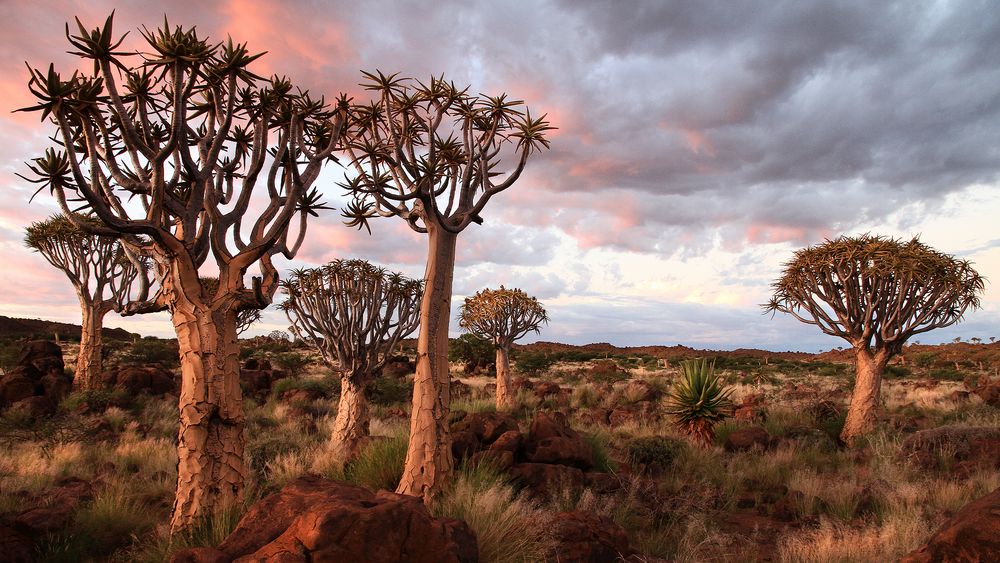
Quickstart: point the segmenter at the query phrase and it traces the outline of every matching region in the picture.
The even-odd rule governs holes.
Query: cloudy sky
[[[34,115],[8,111],[31,104],[24,62],[73,70],[62,26],[76,15],[91,28],[116,9],[116,31],[159,25],[163,16],[220,40],[229,35],[266,54],[255,72],[285,74],[301,87],[331,96],[343,91],[361,97],[360,70],[396,71],[419,79],[439,74],[484,93],[508,92],[553,122],[552,149],[534,158],[519,183],[490,202],[482,226],[472,225],[459,239],[454,302],[484,287],[517,286],[542,299],[553,320],[538,338],[579,344],[605,341],[621,345],[678,344],[721,349],[741,347],[814,351],[844,344],[790,318],[763,316],[758,305],[769,298],[769,285],[795,249],[844,233],[875,233],[920,239],[939,250],[971,260],[990,280],[981,308],[957,326],[921,335],[923,343],[1000,335],[1000,58],[1000,11],[993,2],[673,1],[656,2],[514,1],[469,2],[195,1],[0,1],[0,108],[0,249],[0,314],[78,322],[80,308],[65,277],[21,245],[25,225],[53,213],[54,203],[43,194],[28,204],[32,190],[14,175],[46,148],[51,130]],[[427,243],[394,217],[373,224],[374,237],[345,228],[335,211],[312,223],[306,245],[293,265],[316,265],[340,257],[361,257],[416,276],[422,275]],[[168,337],[173,331],[165,315],[123,320],[111,313],[106,324]],[[320,178],[329,200],[339,205],[342,170],[330,167]],[[279,313],[267,312],[258,333],[287,326]]]

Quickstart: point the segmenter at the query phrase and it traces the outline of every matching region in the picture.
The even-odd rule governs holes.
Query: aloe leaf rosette
[[[714,363],[702,358],[682,362],[682,379],[678,381],[670,395],[668,413],[672,415],[680,428],[704,446],[709,446],[714,438],[714,426],[733,414],[733,403],[730,398],[732,390],[727,388],[721,378],[714,373]]]

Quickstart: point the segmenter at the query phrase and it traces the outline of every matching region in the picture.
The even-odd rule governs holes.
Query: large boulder
[[[131,394],[144,393],[156,394],[173,393],[176,389],[176,379],[171,371],[157,366],[130,366],[118,367],[104,372],[101,377],[102,384],[108,388],[113,388]]]
[[[252,506],[231,534],[213,551],[198,554],[202,559],[180,559],[176,560],[253,561],[305,561],[427,562],[478,562],[478,549],[475,536],[466,523],[457,520],[431,517],[420,499],[384,491],[374,493],[364,488],[315,476],[303,476]],[[188,558],[192,554],[177,554]]]
[[[759,426],[753,426],[735,430],[727,436],[724,445],[725,450],[729,452],[747,451],[754,449],[769,449],[775,442],[765,429]]]
[[[979,469],[996,470],[1000,469],[1000,427],[974,427],[946,426],[917,432],[906,438],[901,445],[901,454],[923,469],[948,469],[957,474],[965,474]]]
[[[470,432],[485,446],[490,445],[506,432],[520,430],[517,421],[511,416],[507,414],[491,412],[468,414],[450,425],[453,433]]]
[[[1000,487],[992,492],[968,504],[947,520],[923,546],[905,556],[900,563],[963,562],[982,562],[997,561],[1000,553]]]
[[[585,470],[593,467],[594,462],[592,449],[589,443],[578,433],[569,426],[562,412],[543,412],[536,413],[530,425],[529,436],[525,446],[525,457],[529,462],[568,465]]]
[[[62,351],[59,345],[54,342],[46,340],[37,340],[26,343],[22,348],[16,365],[27,367],[33,367],[41,376],[52,372],[62,374],[65,368]]]
[[[35,395],[37,383],[31,379],[19,373],[15,370],[0,379],[0,405],[5,406]]]
[[[561,512],[554,515],[551,528],[556,543],[552,555],[553,561],[581,563],[601,563],[625,560],[635,553],[630,547],[625,530],[608,517],[587,512],[577,511],[575,512]]]
[[[381,374],[384,377],[399,379],[403,378],[408,375],[415,373],[416,368],[416,364],[406,356],[400,355],[389,357],[382,369]]]

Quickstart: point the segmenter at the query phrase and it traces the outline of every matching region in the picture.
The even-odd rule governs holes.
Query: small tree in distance
[[[345,459],[355,456],[363,440],[369,436],[369,408],[365,394],[375,372],[383,368],[394,347],[417,328],[423,283],[377,267],[363,260],[334,261],[324,267],[293,271],[288,280],[281,283],[287,298],[280,306],[289,319],[293,333],[307,341],[320,352],[326,364],[341,376],[341,392],[331,442],[335,450],[340,452]]]
[[[34,182],[51,191],[66,217],[89,233],[117,237],[152,260],[158,281],[156,294],[130,302],[124,313],[169,311],[178,338],[181,369],[178,481],[170,525],[173,533],[242,500],[247,473],[236,320],[239,311],[268,307],[279,282],[273,256],[293,257],[303,242],[308,217],[323,207],[312,185],[341,142],[351,104],[343,96],[333,109],[278,76],[266,81],[249,70],[259,56],[237,42],[211,43],[193,28],[171,27],[165,20],[162,28],[141,31],[147,53],[119,50],[125,37],[115,39],[111,16],[103,26],[89,31],[77,20],[79,35],[66,34],[75,55],[93,64],[93,74],[76,72],[65,81],[50,64],[47,73],[33,68],[28,86],[38,103],[22,111],[37,111],[54,126],[60,150],[50,149],[30,165]],[[214,292],[206,291],[199,274],[211,258],[211,272],[219,278]],[[96,216],[97,223],[82,222],[70,210],[71,203]],[[251,267],[261,273],[247,283]],[[298,235],[290,226],[296,216]]]
[[[441,78],[432,78],[427,84],[379,72],[366,74],[365,87],[378,95],[370,105],[354,107],[357,118],[347,149],[356,172],[344,185],[357,199],[343,212],[350,224],[362,228],[374,216],[399,216],[416,232],[427,234],[428,249],[417,352],[409,442],[403,475],[396,492],[424,498],[427,504],[442,490],[453,470],[449,421],[450,399],[450,374],[448,360],[448,336],[457,238],[471,223],[483,223],[481,213],[492,197],[512,186],[519,178],[530,156],[549,144],[544,134],[552,128],[543,118],[532,118],[521,102],[505,96],[474,96]],[[506,161],[510,165],[506,171],[500,165]]]
[[[548,323],[548,316],[544,308],[538,300],[519,289],[507,289],[501,285],[497,290],[485,289],[466,299],[461,308],[459,319],[460,326],[478,337],[490,340],[496,349],[496,406],[498,410],[514,408],[515,398],[510,375],[510,350],[513,343],[532,331],[538,334],[541,323]]]
[[[74,383],[79,389],[96,389],[100,384],[103,353],[102,339],[103,319],[108,312],[121,309],[129,299],[132,286],[144,265],[134,258],[128,257],[117,237],[91,235],[60,214],[43,221],[34,223],[26,229],[25,244],[38,252],[51,264],[62,271],[73,284],[80,302],[82,319],[82,330]],[[79,217],[78,221],[93,221]]]
[[[969,262],[935,251],[915,238],[908,242],[866,234],[856,237],[845,236],[797,251],[791,260],[785,264],[783,275],[773,284],[774,296],[764,307],[767,312],[785,312],[803,322],[818,326],[824,333],[845,339],[853,346],[856,360],[857,378],[841,439],[848,444],[874,428],[883,371],[891,358],[900,352],[908,339],[915,335],[959,322],[967,310],[980,306],[979,294],[984,290],[984,279],[974,270]]]

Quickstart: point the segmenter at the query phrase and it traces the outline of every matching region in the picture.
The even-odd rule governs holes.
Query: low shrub
[[[557,361],[554,356],[540,352],[524,352],[517,355],[515,359],[515,366],[518,372],[527,375],[537,375],[550,369]]]
[[[686,447],[683,443],[672,438],[664,436],[644,436],[634,438],[628,441],[625,447],[625,454],[629,464],[635,467],[650,467],[657,466],[662,470],[670,467],[677,456]]]
[[[383,377],[375,378],[368,390],[368,398],[372,404],[385,406],[393,404],[407,402],[412,398],[413,388],[413,384],[412,380]]]
[[[152,337],[146,337],[133,342],[129,348],[122,354],[121,360],[123,364],[144,366],[155,365],[170,369],[178,368],[180,364],[178,346],[176,340],[164,340]]]

